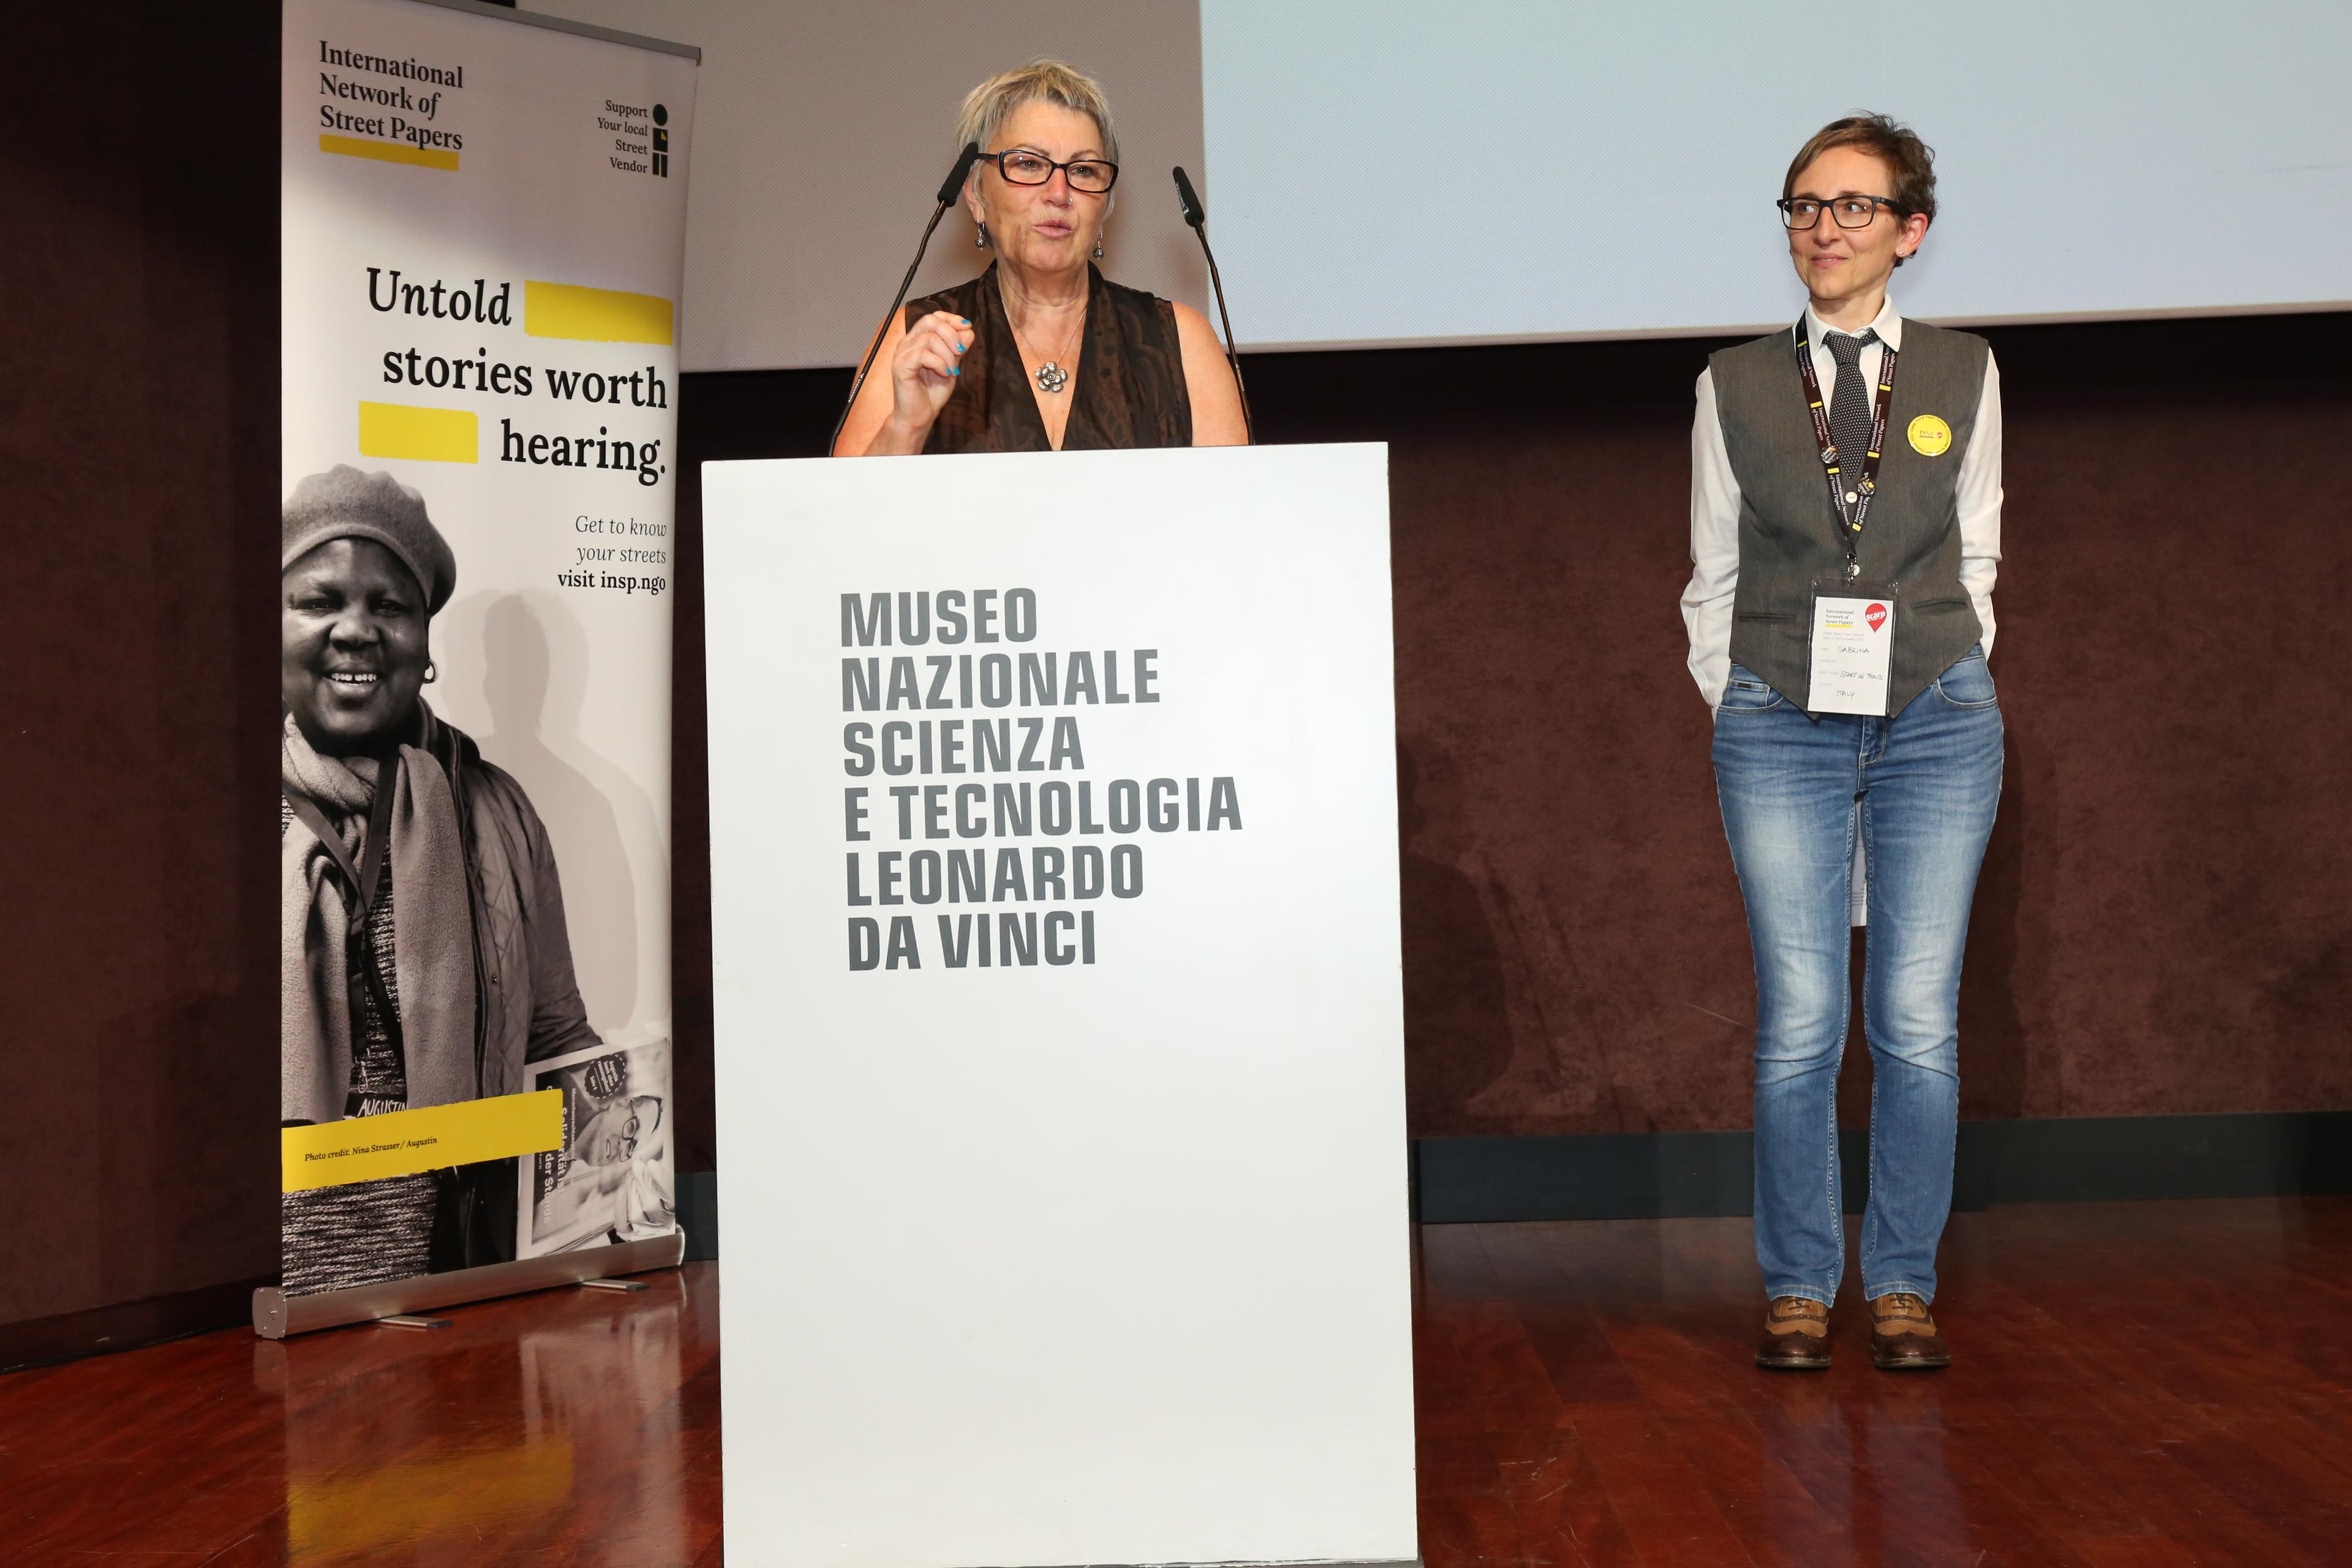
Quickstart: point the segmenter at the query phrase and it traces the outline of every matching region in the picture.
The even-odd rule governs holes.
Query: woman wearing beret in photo
[[[1066,65],[1044,59],[985,80],[965,99],[954,142],[983,150],[964,187],[964,200],[995,263],[969,282],[909,304],[885,324],[877,361],[888,373],[869,375],[856,398],[833,452],[836,456],[1238,445],[1247,441],[1238,387],[1214,332],[1198,311],[1107,280],[1097,268],[1118,172],[1117,138],[1100,86]]]
[[[555,860],[544,829],[522,787],[421,700],[434,676],[428,625],[454,591],[456,562],[417,493],[384,475],[341,466],[301,480],[284,509],[281,563],[281,1117],[292,1126],[523,1091],[525,1063],[597,1045],[576,987]],[[306,1293],[513,1258],[516,1186],[510,1160],[284,1195],[285,1288]]]

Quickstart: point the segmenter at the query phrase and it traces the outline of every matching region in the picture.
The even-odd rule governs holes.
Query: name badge
[[[1886,716],[1896,604],[1893,589],[1867,590],[1858,584],[1826,593],[1817,584],[1811,603],[1808,712]]]

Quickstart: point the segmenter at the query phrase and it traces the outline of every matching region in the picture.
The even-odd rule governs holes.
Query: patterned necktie
[[[1837,366],[1830,410],[1831,435],[1839,453],[1840,480],[1850,493],[1861,479],[1868,447],[1873,405],[1859,363],[1864,347],[1879,341],[1874,329],[1857,336],[1836,332],[1824,333],[1824,342]]]

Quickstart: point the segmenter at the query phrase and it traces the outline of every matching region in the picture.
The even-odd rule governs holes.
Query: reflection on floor
[[[2020,1564],[2106,1568],[2352,1563],[2352,1199],[2022,1206],[1954,1220],[1937,1309],[1958,1359],[1949,1373],[1891,1376],[1870,1368],[1859,1307],[1843,1302],[1833,1321],[1838,1363],[1826,1374],[1764,1374],[1747,1363],[1758,1308],[1746,1222],[1699,1220],[1425,1227],[1415,1267],[1423,1550],[1427,1564]],[[0,1564],[601,1565],[653,1568],[719,1563],[718,1267],[694,1264],[635,1295],[567,1290],[457,1310],[443,1331],[361,1327],[278,1344],[228,1332],[0,1379]]]
[[[716,1563],[719,1500],[716,1266],[651,1275],[642,1293],[572,1289],[447,1310],[453,1326],[433,1331],[368,1326],[278,1342],[233,1331],[0,1379],[0,1563],[388,1564],[484,1568],[501,1563],[649,1565]]]

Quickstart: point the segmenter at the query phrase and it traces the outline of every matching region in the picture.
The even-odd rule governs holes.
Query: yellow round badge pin
[[[1952,439],[1951,428],[1941,417],[1931,415],[1922,415],[1910,421],[1907,431],[1908,440],[1915,451],[1930,458],[1939,456],[1949,448]]]

